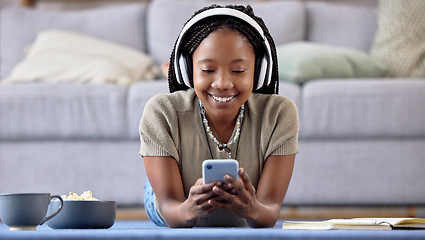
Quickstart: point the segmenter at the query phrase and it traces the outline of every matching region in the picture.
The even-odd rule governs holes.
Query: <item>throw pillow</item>
[[[47,30],[39,33],[35,41],[24,60],[17,65],[13,70],[10,76],[3,80],[4,83],[41,82],[58,83],[56,82],[79,83],[113,83],[127,86],[138,81],[154,79],[160,74],[159,68],[151,57],[129,47],[77,33],[59,30]]]
[[[8,7],[1,9],[0,32],[0,54],[1,64],[0,68],[1,78],[9,76],[15,66],[25,58],[24,49],[31,45],[39,32],[52,29],[59,29],[84,34],[130,47],[146,53],[146,44],[145,37],[146,23],[145,18],[146,14],[147,4],[138,4],[126,4],[76,10],[49,10],[34,8],[26,8]]]
[[[380,0],[379,5],[379,10],[378,31],[376,35],[374,44],[371,50],[371,55],[375,58],[383,62],[388,66],[389,72],[389,76],[398,77],[404,77],[421,78],[425,77],[425,1],[411,0]]]
[[[281,45],[277,47],[280,80],[299,83],[301,84],[313,79],[328,78],[367,78],[380,77],[385,75],[386,67],[382,64],[365,53],[359,50],[342,47],[337,47],[329,45],[306,42],[297,42]]]

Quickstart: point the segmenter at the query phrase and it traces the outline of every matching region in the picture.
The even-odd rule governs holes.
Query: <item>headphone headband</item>
[[[264,43],[266,49],[266,53],[262,61],[260,75],[257,86],[253,88],[258,89],[265,85],[270,84],[271,80],[272,64],[273,66],[272,56],[269,42],[268,41],[264,34],[264,32],[260,25],[252,18],[248,15],[238,10],[230,8],[225,8],[221,7],[204,11],[196,15],[191,19],[187,22],[181,31],[176,43],[174,65],[175,74],[177,79],[178,83],[193,87],[190,83],[188,75],[186,71],[187,69],[182,68],[185,62],[181,53],[180,49],[180,45],[182,40],[186,34],[189,29],[198,22],[206,18],[213,16],[230,16],[235,17],[242,20],[247,23],[255,29],[261,37]]]

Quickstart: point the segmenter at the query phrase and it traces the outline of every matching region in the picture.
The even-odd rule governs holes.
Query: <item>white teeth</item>
[[[227,97],[223,97],[225,98],[221,97],[217,97],[212,95],[213,99],[219,102],[227,102],[231,101],[234,97],[235,96]]]

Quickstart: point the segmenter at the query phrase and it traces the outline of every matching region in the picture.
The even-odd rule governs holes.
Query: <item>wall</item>
[[[75,9],[90,8],[108,5],[127,4],[142,3],[146,3],[152,0],[83,0],[85,1],[77,0],[37,0],[36,7],[40,9],[63,10],[70,10]],[[378,6],[378,0],[298,0],[301,1],[317,1],[334,2],[342,4],[352,4],[368,6]],[[19,5],[20,1],[16,0],[0,0],[0,8],[5,6],[12,5]],[[289,0],[256,0],[258,1],[291,1]],[[245,2],[249,2],[244,0],[234,0],[236,1]],[[221,2],[219,0],[214,2]],[[203,1],[199,0],[197,1]]]

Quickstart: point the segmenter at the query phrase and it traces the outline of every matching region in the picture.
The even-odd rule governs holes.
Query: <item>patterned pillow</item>
[[[380,0],[379,5],[379,10],[378,31],[371,52],[372,57],[376,58],[388,66],[390,76],[395,77],[407,77],[418,78],[425,77],[425,1],[411,0]]]

